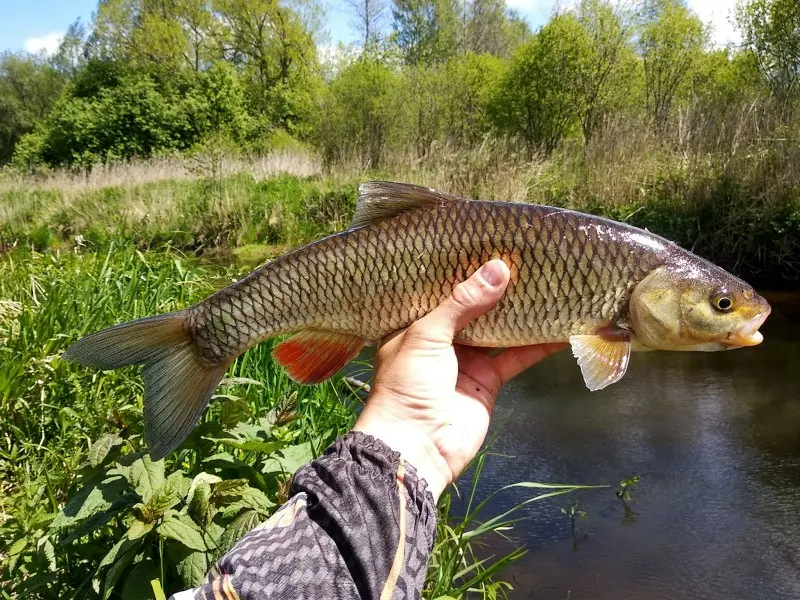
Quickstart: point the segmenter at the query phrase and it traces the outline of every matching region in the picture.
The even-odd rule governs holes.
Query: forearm
[[[337,441],[319,458],[304,466],[295,474],[291,488],[292,498],[266,522],[246,535],[212,570],[205,585],[193,593],[195,598],[218,598],[215,594],[231,588],[237,592],[223,598],[268,598],[393,599],[420,598],[430,551],[435,540],[436,520],[435,504],[425,482],[418,479],[415,470],[383,442],[355,430]]]

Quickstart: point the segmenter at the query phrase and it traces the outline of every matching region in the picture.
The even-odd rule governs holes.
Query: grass
[[[72,340],[112,323],[187,306],[275,253],[347,227],[361,180],[387,178],[431,185],[463,196],[556,204],[616,218],[661,233],[737,273],[773,285],[797,286],[800,276],[800,170],[790,169],[800,157],[785,149],[749,154],[678,153],[643,137],[628,146],[610,146],[606,135],[603,144],[580,153],[565,149],[551,158],[530,160],[506,148],[486,146],[463,152],[442,151],[425,164],[404,163],[379,172],[320,173],[313,157],[236,163],[220,157],[105,167],[78,174],[57,172],[24,179],[8,172],[0,173],[0,412],[0,592],[3,598],[156,597],[154,587],[137,588],[135,582],[155,580],[166,595],[193,583],[234,540],[272,512],[284,496],[287,477],[300,462],[314,456],[351,425],[360,400],[339,380],[316,387],[297,386],[272,364],[268,342],[239,357],[199,427],[184,446],[165,461],[153,464],[140,452],[142,383],[135,370],[95,372],[62,362],[58,357]],[[485,536],[501,535],[514,525],[516,509],[484,519],[487,499],[476,500],[473,486],[464,514],[453,515],[453,489],[441,497],[438,538],[426,584],[426,597],[474,595],[494,599],[507,591],[500,571],[521,555],[521,548],[502,556],[486,556],[480,547]],[[576,489],[576,485],[545,488],[529,483],[535,501]],[[169,536],[177,518],[186,529],[182,541]],[[477,480],[487,457],[482,453],[475,462]]]
[[[123,238],[96,252],[79,245],[40,252],[21,248],[0,259],[0,410],[4,416],[0,425],[0,596],[36,598],[155,598],[157,589],[167,594],[198,584],[211,564],[247,531],[268,517],[285,499],[288,479],[297,467],[319,453],[352,425],[361,399],[340,379],[313,387],[296,385],[270,360],[271,341],[255,347],[235,362],[197,429],[180,449],[156,464],[142,453],[141,381],[135,369],[100,373],[61,361],[59,356],[74,339],[112,323],[184,307],[248,269],[203,265],[173,249],[142,252]],[[460,597],[469,592],[485,598],[499,597],[508,587],[499,572],[523,553],[520,549],[500,557],[480,556],[481,539],[507,531],[513,524],[512,511],[480,522],[478,515],[486,503],[474,501],[474,486],[465,516],[451,513],[453,488],[440,501],[439,538],[431,562],[426,597]],[[573,491],[577,486],[561,486],[540,496]],[[482,453],[477,460],[477,480],[486,458]]]
[[[184,162],[155,161],[152,172],[138,162],[124,167],[102,166],[79,175],[57,172],[31,180],[7,173],[0,180],[0,249],[23,245],[39,250],[85,243],[90,249],[104,249],[112,239],[123,239],[142,249],[171,247],[206,257],[237,252],[248,263],[346,227],[354,210],[359,182],[382,177],[428,185],[466,197],[542,203],[590,212],[649,229],[673,240],[754,283],[774,287],[796,287],[800,279],[800,168],[800,150],[793,147],[737,144],[726,151],[673,147],[647,134],[648,128],[619,125],[617,134],[610,133],[583,150],[566,146],[550,157],[530,159],[514,151],[513,145],[487,142],[470,150],[449,151],[445,147],[423,163],[398,158],[384,170],[367,172],[352,167],[327,174],[319,172],[314,158],[306,154],[284,155],[273,159],[272,171],[249,163],[207,158],[203,168],[191,172]]]

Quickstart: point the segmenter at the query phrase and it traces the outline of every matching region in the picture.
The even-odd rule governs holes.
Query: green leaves
[[[89,461],[92,467],[96,467],[103,463],[108,456],[111,450],[121,446],[124,440],[120,436],[115,433],[109,433],[100,438],[93,444],[89,450]]]
[[[249,509],[238,515],[226,529],[222,539],[222,543],[223,551],[227,552],[246,534],[260,524],[262,518],[257,510]]]
[[[129,471],[128,480],[134,488],[134,491],[139,494],[144,502],[148,502],[156,491],[164,485],[165,477],[164,463],[163,459],[153,463],[148,455],[144,455],[132,464]]]
[[[202,584],[210,566],[207,553],[190,549],[182,544],[174,544],[169,549],[169,556],[176,569],[184,587],[196,587]]]
[[[199,551],[203,551],[207,550],[206,545],[202,537],[201,531],[197,524],[187,515],[179,513],[175,510],[171,510],[166,513],[161,524],[158,528],[158,533],[163,537],[173,539],[180,542],[189,548]]]
[[[88,482],[70,499],[64,508],[56,517],[50,527],[55,530],[75,525],[96,515],[103,514],[110,518],[114,512],[110,510],[113,503],[127,487],[127,483],[123,477],[113,476],[106,478],[99,476]]]

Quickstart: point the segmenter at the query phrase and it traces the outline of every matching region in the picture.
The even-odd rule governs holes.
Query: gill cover
[[[652,349],[679,349],[681,337],[681,286],[677,285],[666,267],[660,267],[654,270],[635,287],[629,305],[631,325],[637,340],[640,344]]]

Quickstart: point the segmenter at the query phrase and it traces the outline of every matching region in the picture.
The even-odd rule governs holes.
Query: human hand
[[[418,475],[426,480],[435,501],[447,485],[457,477],[475,455],[484,441],[497,394],[502,385],[518,374],[566,345],[550,344],[512,348],[492,357],[485,349],[452,344],[455,335],[472,321],[490,310],[502,297],[510,277],[509,269],[502,260],[491,260],[466,281],[456,286],[450,296],[431,312],[404,330],[385,339],[378,348],[373,388],[368,401],[354,428],[380,439],[416,468]]]

